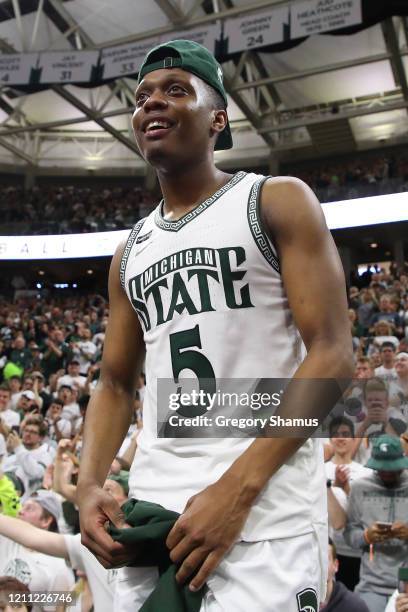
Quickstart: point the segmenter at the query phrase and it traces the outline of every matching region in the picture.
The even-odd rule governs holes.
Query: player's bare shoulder
[[[122,261],[128,238],[124,238],[117,246],[111,262],[109,273],[109,288],[110,300],[117,292],[124,293],[120,278],[120,273]]]
[[[277,238],[292,234],[297,231],[320,230],[326,232],[327,228],[321,206],[314,193],[306,183],[294,177],[285,176],[267,178],[262,188],[260,206],[262,218],[267,229]]]

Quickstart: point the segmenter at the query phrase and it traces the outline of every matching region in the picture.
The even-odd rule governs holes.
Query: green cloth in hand
[[[188,587],[189,581],[180,587],[175,580],[177,568],[170,558],[168,549],[165,543],[169,533],[180,514],[166,509],[160,505],[148,502],[131,499],[122,506],[125,517],[125,522],[131,527],[119,529],[111,524],[109,528],[109,532],[114,540],[127,545],[131,544],[135,546],[135,559],[127,565],[138,567],[157,567],[159,572],[159,579],[155,588],[140,609],[140,612],[199,612],[206,587],[197,592],[190,591]]]

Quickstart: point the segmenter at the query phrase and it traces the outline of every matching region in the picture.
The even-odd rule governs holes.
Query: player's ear
[[[227,112],[221,109],[219,110],[212,110],[211,113],[212,114],[211,119],[211,135],[218,134],[224,130],[226,126],[228,121]]]

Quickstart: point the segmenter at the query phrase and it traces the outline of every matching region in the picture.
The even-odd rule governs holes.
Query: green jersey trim
[[[155,223],[159,228],[163,230],[176,232],[178,231],[201,214],[211,205],[223,195],[237,184],[246,176],[246,172],[242,171],[239,171],[222,187],[215,193],[179,219],[174,221],[166,220],[163,216],[163,205],[164,201],[162,200],[156,209],[154,217]]]
[[[258,248],[264,257],[273,268],[280,274],[280,268],[276,252],[263,227],[260,209],[260,196],[263,184],[270,177],[264,177],[261,179],[256,181],[252,186],[249,195],[247,213],[249,226],[255,242]]]
[[[134,243],[146,219],[145,217],[137,222],[130,233],[125,246],[122,256],[120,264],[120,269],[119,273],[120,275],[120,282],[124,290],[125,288],[125,276],[126,268],[129,256]]]

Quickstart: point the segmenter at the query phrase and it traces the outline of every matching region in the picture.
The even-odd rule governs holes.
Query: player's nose
[[[146,100],[143,105],[145,112],[152,110],[167,108],[168,104],[167,98],[165,94],[162,89],[157,87],[151,92],[149,96]]]

